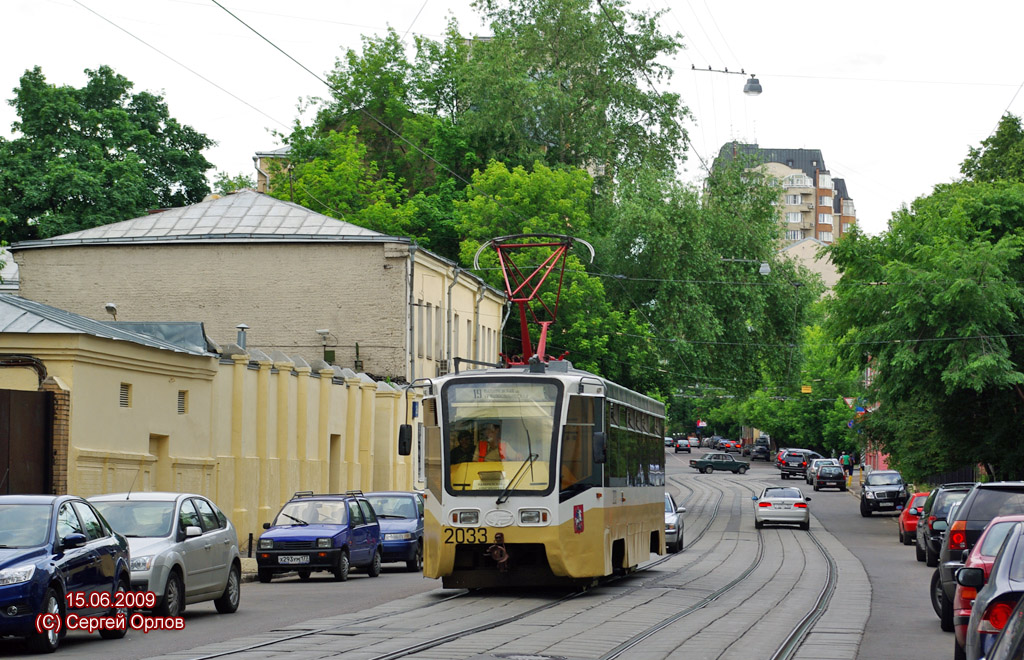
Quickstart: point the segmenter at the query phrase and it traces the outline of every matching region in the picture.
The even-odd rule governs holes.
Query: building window
[[[825,174],[819,174],[818,181],[818,188],[832,190],[833,186],[832,180],[830,176]]]
[[[178,414],[183,415],[188,413],[188,390],[179,390],[177,394],[177,410]]]
[[[465,335],[466,341],[466,349],[464,355],[468,358],[474,358],[472,347],[473,340],[472,323],[468,318],[466,321],[466,331]]]
[[[431,303],[427,302],[426,305],[426,311],[425,328],[426,332],[425,347],[425,356],[427,359],[431,359],[433,354],[433,340],[434,309]]]
[[[829,243],[833,242],[833,236],[831,231],[820,231],[818,237],[822,242]]]
[[[799,212],[787,212],[786,217],[787,223],[792,224],[799,224],[801,221],[801,216],[803,215]]]
[[[833,221],[833,214],[827,213],[818,213],[818,224],[827,224],[831,225]]]
[[[819,197],[819,206],[827,206],[831,207],[833,205],[833,201],[831,196],[823,196],[825,195]]]
[[[460,314],[454,314],[454,319],[452,329],[451,347],[453,347],[453,357],[461,357],[460,353],[461,349],[460,344]]]
[[[440,360],[445,359],[444,350],[444,345],[445,331],[443,323],[444,323],[441,306],[439,305],[435,311],[435,352],[434,350],[435,359]]]
[[[797,205],[801,204],[802,198],[801,194],[787,194],[785,197],[787,205]]]
[[[132,385],[128,383],[120,383],[119,404],[121,408],[132,408]]]
[[[786,240],[798,240],[801,238],[801,234],[800,230],[786,230]]]
[[[842,223],[841,229],[841,233],[846,234],[844,233],[848,233],[851,229],[853,223]]]
[[[417,302],[416,311],[416,325],[417,347],[417,356],[422,358],[424,353],[424,335],[425,331],[424,316],[424,307],[423,300],[419,299]]]

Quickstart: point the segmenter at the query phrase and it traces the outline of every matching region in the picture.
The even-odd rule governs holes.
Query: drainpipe
[[[253,156],[254,167],[259,175],[262,175],[266,183],[265,190],[258,190],[258,192],[266,193],[266,190],[269,186],[269,174],[263,170],[259,166],[259,160],[258,156]],[[260,177],[257,177],[257,183],[258,183]],[[257,185],[257,189],[259,186]]]
[[[461,268],[456,266],[453,279],[447,290],[447,330],[446,337],[447,349],[446,368],[449,373],[452,369],[453,349],[453,326],[452,328],[453,314],[452,289],[456,284],[461,273]]]
[[[415,257],[418,247],[416,244],[410,244],[409,249],[408,272],[408,297],[407,316],[408,326],[407,353],[409,357],[409,383],[414,382],[417,377],[416,373],[415,354],[415,345],[414,324],[415,314],[413,313],[415,301],[414,293],[414,275]]]
[[[474,332],[473,355],[473,359],[479,361],[480,359],[480,352],[479,341],[480,329],[479,312],[480,304],[486,292],[486,287],[481,281],[480,290],[475,302],[474,313]]]

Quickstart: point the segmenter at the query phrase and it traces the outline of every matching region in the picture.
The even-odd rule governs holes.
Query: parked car
[[[928,567],[937,567],[939,554],[941,547],[943,534],[947,527],[945,520],[952,507],[958,504],[974,486],[974,482],[954,482],[945,484],[934,489],[926,500],[920,516],[916,534],[916,557],[918,561],[924,561]]]
[[[674,453],[684,452],[688,453],[692,453],[690,441],[688,438],[679,438],[675,441],[674,448]]]
[[[993,564],[1006,537],[1016,523],[1024,521],[1024,515],[995,517],[986,528],[964,562],[964,568],[982,568],[985,583],[990,575]],[[977,589],[956,584],[953,601],[953,613],[955,640],[954,658],[966,658],[966,632],[972,609],[972,602],[977,598]],[[941,613],[941,586],[937,569],[932,579],[932,601],[937,613]]]
[[[234,613],[239,606],[241,585],[241,564],[236,530],[224,514],[208,499],[200,495],[185,493],[134,492],[94,496],[89,500],[115,530],[128,538],[131,555],[131,586],[133,590],[153,592],[156,598],[155,612],[162,616],[180,616],[188,604],[213,600],[218,613]]]
[[[819,458],[811,460],[805,472],[805,480],[807,484],[814,485],[814,480],[819,466],[826,465],[840,465],[838,459],[830,458]]]
[[[863,485],[860,503],[860,514],[865,517],[870,516],[873,512],[892,511],[901,511],[909,498],[909,492],[899,472],[894,470],[875,470],[868,474]]]
[[[764,446],[754,446],[751,451],[750,458],[751,461],[758,460],[762,460],[766,462],[770,462],[770,454],[768,448]]]
[[[684,506],[677,506],[671,494],[666,492],[664,505],[665,509],[665,536],[666,550],[671,553],[679,552],[682,548],[684,543],[684,524],[683,515],[686,510]]]
[[[675,442],[674,438],[667,436],[664,439],[664,446],[668,447],[673,446],[674,442]]]
[[[907,545],[913,544],[916,537],[916,530],[923,506],[929,496],[929,492],[921,492],[912,494],[905,507],[898,517],[898,535],[900,543]]]
[[[976,660],[984,656],[994,645],[997,636],[1003,629],[1024,592],[1024,522],[1013,525],[1006,535],[994,561],[987,584],[984,579],[984,570],[979,567],[961,567],[955,573],[956,582],[963,587],[978,589],[965,632],[965,658]],[[968,511],[962,506],[961,513]]]
[[[380,574],[383,554],[379,521],[370,503],[360,491],[351,491],[344,494],[314,494],[310,491],[296,493],[282,508],[272,523],[264,523],[265,532],[259,538],[257,556],[258,577],[261,582],[270,582],[274,574],[296,570],[301,580],[308,580],[312,571],[330,571],[338,582],[347,580],[351,566],[365,568],[372,578]]]
[[[408,571],[422,572],[423,552],[424,517],[423,497],[415,492],[394,491],[369,493],[365,495],[378,519],[382,537],[383,554],[382,563],[405,562]]]
[[[805,497],[798,487],[767,487],[757,496],[752,497],[754,508],[755,528],[760,529],[767,523],[779,523],[798,524],[801,529],[809,530],[809,509],[807,503],[811,501],[811,497]]]
[[[986,655],[986,660],[1024,660],[1024,598],[1022,598],[1012,612],[1002,632],[998,635],[992,648]]]
[[[699,472],[710,474],[715,471],[730,471],[739,474],[745,474],[749,467],[749,463],[738,460],[726,453],[710,453],[699,459],[692,459],[688,462],[691,468],[696,468]]]
[[[814,490],[819,491],[823,488],[836,488],[842,491],[847,491],[846,475],[841,466],[829,463],[819,465],[812,480]]]
[[[787,479],[791,477],[796,477],[805,478],[807,468],[811,461],[815,459],[823,458],[819,453],[804,449],[788,449],[783,455],[780,465],[781,475],[783,479]]]
[[[25,637],[30,649],[36,652],[54,652],[67,630],[63,626],[58,630],[36,629],[37,616],[49,613],[65,620],[68,608],[67,595],[73,593],[85,594],[102,593],[114,598],[116,592],[130,590],[129,550],[127,540],[115,531],[85,499],[73,496],[12,495],[0,497],[0,634]],[[90,607],[91,596],[73,610],[78,616],[102,616],[128,612],[126,608]],[[102,639],[124,638],[126,628],[99,630]]]
[[[953,632],[953,598],[956,584],[955,573],[963,564],[964,550],[971,550],[984,530],[996,516],[1024,514],[1024,482],[993,482],[976,484],[961,501],[953,520],[943,537],[938,564],[943,593],[941,601],[940,623],[943,631]]]

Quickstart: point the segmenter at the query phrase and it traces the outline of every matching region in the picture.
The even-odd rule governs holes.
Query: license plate
[[[279,564],[285,565],[304,564],[308,564],[310,560],[309,555],[291,556],[286,555],[277,557]]]
[[[894,503],[884,502],[880,502],[879,505],[880,508],[890,508],[894,507]]]
[[[787,503],[783,503],[778,505],[779,506],[784,509],[790,509],[792,508],[792,504]]]

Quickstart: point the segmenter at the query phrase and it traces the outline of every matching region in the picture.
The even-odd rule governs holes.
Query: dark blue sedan
[[[366,496],[377,514],[383,540],[383,562],[405,562],[409,571],[422,572],[423,552],[424,510],[422,498],[417,492],[370,492]]]
[[[26,638],[31,649],[38,652],[55,651],[67,629],[69,613],[77,616],[71,618],[127,614],[127,608],[116,608],[118,591],[128,591],[130,580],[128,544],[124,538],[116,534],[88,502],[73,496],[14,495],[0,497],[0,636],[12,635]],[[125,636],[127,626],[98,631],[105,640]],[[49,629],[37,630],[37,615],[50,614]],[[59,628],[52,623],[60,618]]]

